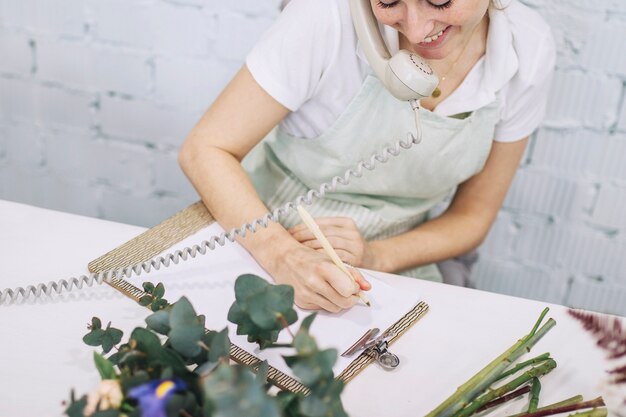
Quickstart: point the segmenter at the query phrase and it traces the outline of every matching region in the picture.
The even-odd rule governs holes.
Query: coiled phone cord
[[[186,261],[190,258],[195,258],[198,253],[204,255],[209,250],[214,250],[217,245],[224,246],[227,240],[234,242],[237,236],[245,237],[248,230],[254,234],[259,226],[267,228],[270,221],[278,222],[281,217],[287,215],[299,205],[310,205],[316,199],[324,197],[326,193],[332,192],[340,185],[346,185],[350,183],[351,177],[358,178],[362,177],[364,169],[371,171],[375,169],[377,163],[385,163],[392,157],[398,156],[402,149],[409,150],[413,145],[421,143],[422,133],[419,117],[419,102],[411,99],[410,103],[414,112],[417,136],[410,132],[407,135],[407,141],[398,141],[393,145],[384,147],[381,152],[375,152],[368,160],[361,160],[355,168],[348,169],[343,176],[335,176],[331,180],[285,204],[267,213],[262,217],[226,232],[213,236],[199,244],[169,253],[142,263],[120,269],[103,271],[56,281],[51,281],[47,284],[41,283],[35,286],[20,287],[13,289],[8,288],[0,292],[0,305],[13,303],[20,298],[24,301],[31,297],[50,296],[54,293],[59,294],[64,291],[70,291],[75,288],[82,289],[85,285],[91,287],[94,283],[101,284],[105,282],[109,283],[115,278],[130,278],[133,274],[138,276],[143,272],[149,273],[153,269],[160,270],[161,266],[168,268],[172,263],[177,264],[182,260]]]

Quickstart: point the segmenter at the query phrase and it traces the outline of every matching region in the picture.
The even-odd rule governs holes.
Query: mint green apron
[[[475,111],[465,118],[445,117],[424,109],[419,109],[423,133],[421,143],[401,152],[384,164],[378,164],[374,171],[365,171],[362,178],[352,178],[350,184],[341,186],[306,209],[315,217],[328,216],[351,217],[366,240],[381,240],[410,230],[426,220],[430,209],[453,192],[458,185],[483,169],[491,147],[498,115],[497,100],[490,104]],[[406,140],[407,132],[415,132],[414,115],[408,103],[395,99],[375,76],[368,75],[359,91],[347,108],[330,129],[318,137],[310,139],[294,138],[279,127],[273,130],[245,159],[243,164],[264,203],[272,210],[319,186],[336,175],[343,176],[346,170],[355,167],[357,163],[399,140]],[[404,275],[441,282],[441,276],[435,264],[399,272]],[[280,220],[284,227],[289,228],[301,222],[296,212]]]

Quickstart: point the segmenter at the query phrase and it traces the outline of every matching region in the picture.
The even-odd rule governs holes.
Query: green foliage
[[[310,395],[282,392],[275,396],[267,394],[270,384],[267,379],[269,365],[265,362],[259,363],[256,376],[246,367],[229,363],[230,342],[227,328],[220,331],[205,330],[205,316],[199,315],[185,296],[170,306],[163,298],[165,291],[163,285],[146,282],[142,285],[146,294],[139,302],[154,311],[145,320],[147,326],[134,328],[126,342],[121,343],[122,332],[107,325],[104,330],[98,317],[92,318],[88,333],[83,339],[89,346],[101,346],[106,354],[115,345],[118,351],[106,357],[94,351],[94,362],[102,379],[117,379],[123,393],[143,385],[152,387],[161,380],[175,380],[184,382],[168,395],[162,405],[166,416],[221,417],[257,416],[270,417],[345,417],[339,396],[344,384],[334,380],[332,368],[338,356],[335,350],[319,350],[309,330],[316,314],[306,317],[290,344],[284,345],[295,349],[295,355],[284,358],[294,373],[310,391]],[[229,312],[228,319],[237,324],[237,334],[247,334],[249,340],[259,343],[262,348],[274,346],[280,331],[298,320],[293,305],[293,288],[280,285],[272,285],[254,275],[243,275],[237,279],[235,286],[236,300]],[[118,410],[103,410],[93,413],[94,417],[143,417],[141,407],[135,399],[125,398]],[[71,417],[82,417],[86,402],[85,396],[76,402],[73,396],[65,413]]]
[[[85,395],[78,400],[75,399],[75,394],[72,389],[71,394],[70,403],[65,412],[69,417],[84,417],[84,413],[83,411],[86,406],[87,402],[87,396]]]
[[[103,380],[108,379],[114,379],[118,377],[114,370],[113,363],[108,360],[98,353],[94,351],[94,360],[96,367],[99,372],[101,377]]]
[[[104,352],[107,353],[116,345],[121,341],[123,334],[122,330],[110,327],[111,323],[109,322],[106,329],[101,329],[101,322],[99,318],[93,316],[91,325],[87,325],[90,332],[83,337],[83,341],[88,345],[93,346],[101,346]]]
[[[236,300],[231,307],[228,314],[228,320],[238,325],[236,334],[247,334],[249,342],[258,343],[262,350],[277,341],[280,330],[297,321],[297,314],[293,308],[294,294],[292,287],[284,285],[271,285],[265,280],[254,275],[247,274],[237,278],[235,285],[235,292]]]
[[[223,416],[270,417],[281,417],[278,405],[275,399],[267,395],[264,385],[257,380],[247,368],[239,365],[230,366],[226,363],[222,363],[209,375],[204,383],[204,391],[213,406],[215,415]]]
[[[154,312],[156,312],[165,308],[169,305],[166,299],[162,299],[165,293],[165,289],[162,283],[157,284],[156,286],[150,282],[143,282],[143,289],[146,294],[141,297],[138,302],[140,305],[148,307]]]

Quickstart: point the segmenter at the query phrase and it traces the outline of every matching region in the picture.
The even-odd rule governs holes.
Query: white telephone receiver
[[[419,55],[406,50],[401,50],[392,57],[386,46],[379,30],[378,23],[373,12],[370,0],[349,0],[350,8],[355,29],[362,48],[372,69],[387,89],[397,98],[401,100],[413,101],[431,96],[439,81],[437,76],[428,63],[423,60]]]

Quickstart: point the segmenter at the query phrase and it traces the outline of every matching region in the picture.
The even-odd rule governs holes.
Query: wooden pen
[[[327,254],[336,266],[340,268],[352,281],[356,283],[355,279],[342,261],[313,218],[302,206],[297,206],[298,213],[306,226],[313,234],[320,243]],[[357,295],[369,308],[371,303],[361,290]]]

